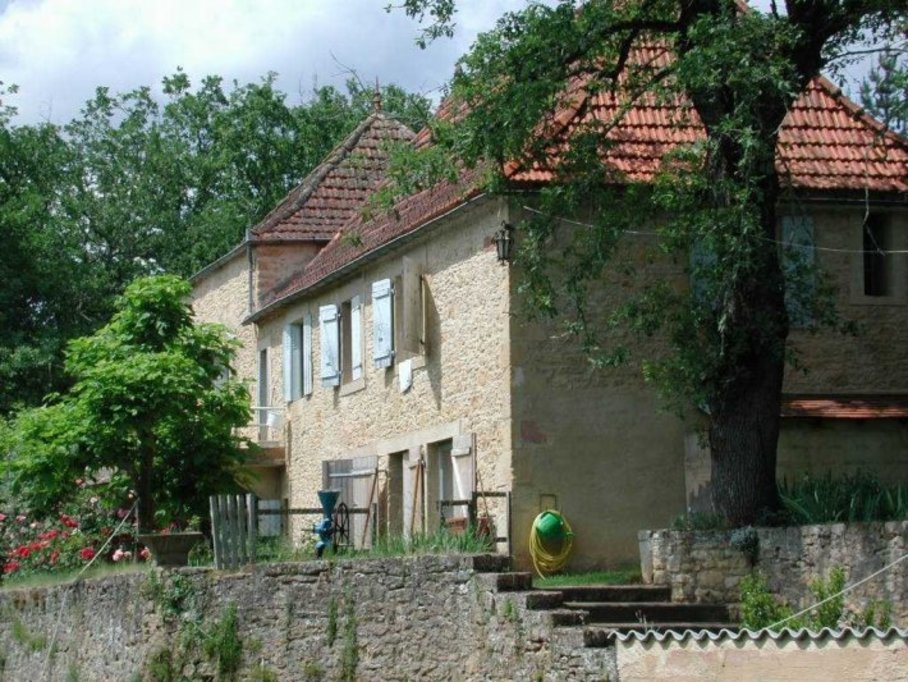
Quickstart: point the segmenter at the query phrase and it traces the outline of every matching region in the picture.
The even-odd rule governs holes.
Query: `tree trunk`
[[[785,285],[776,244],[776,206],[778,187],[775,177],[768,177],[763,188],[763,202],[759,207],[762,238],[753,248],[754,268],[730,295],[729,325],[732,329],[724,370],[720,375],[720,389],[712,405],[708,432],[711,451],[712,497],[714,511],[734,525],[754,524],[778,509],[779,502],[776,481],[777,448],[781,417],[781,401],[785,364],[785,348],[789,327],[785,301]]]
[[[152,482],[154,451],[150,445],[146,445],[141,455],[142,459],[140,465],[138,479],[136,483],[136,491],[138,495],[137,524],[139,533],[149,533],[154,531],[154,504],[152,492]]]

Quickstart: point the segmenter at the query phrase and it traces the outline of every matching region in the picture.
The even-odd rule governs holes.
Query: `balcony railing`
[[[283,431],[285,408],[272,406],[254,406],[251,408],[255,416],[255,422],[249,426],[250,433],[249,436],[259,443],[283,443]]]

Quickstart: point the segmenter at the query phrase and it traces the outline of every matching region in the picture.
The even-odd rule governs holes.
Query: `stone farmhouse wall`
[[[223,679],[287,681],[367,680],[615,680],[612,649],[583,649],[582,633],[556,630],[545,612],[526,610],[518,594],[497,593],[494,574],[481,573],[481,558],[457,556],[427,557],[265,565],[236,573],[220,573],[207,569],[122,574],[55,587],[14,589],[0,592],[0,680],[159,680],[162,666],[179,659],[173,679]],[[214,655],[206,654],[204,644],[233,607],[236,611],[236,629],[241,657],[236,677],[218,673]]]
[[[642,571],[645,581],[672,586],[672,599],[681,602],[716,603],[735,603],[740,601],[739,585],[742,578],[757,570],[766,575],[770,589],[794,606],[806,607],[815,601],[807,585],[818,576],[825,579],[834,567],[845,569],[847,585],[867,577],[908,553],[908,521],[883,523],[818,525],[780,528],[758,528],[759,548],[755,564],[731,545],[731,531],[641,531],[639,535]],[[905,560],[846,595],[846,607],[859,614],[871,600],[886,600],[892,605],[893,623],[902,627],[908,626],[908,572]]]
[[[394,467],[412,467],[421,455],[426,459],[428,476],[427,526],[430,531],[438,516],[431,503],[436,479],[434,449],[441,443],[454,440],[472,445],[482,490],[503,491],[511,488],[509,376],[509,270],[497,263],[492,237],[507,213],[503,202],[486,200],[460,211],[417,240],[358,270],[354,275],[287,307],[259,324],[258,350],[267,349],[275,404],[286,406],[287,479],[284,494],[291,508],[316,506],[316,491],[323,487],[323,461],[377,456],[381,482],[375,500],[387,499],[390,478],[399,474]],[[400,385],[401,354],[390,368],[376,369],[373,364],[373,313],[371,283],[401,276],[405,257],[421,271],[425,295],[425,352],[412,358],[412,387],[402,392]],[[350,301],[355,295],[362,297],[363,377],[334,387],[323,387],[319,378],[321,343],[318,321],[319,306]],[[281,364],[284,326],[301,321],[308,313],[312,318],[313,393],[287,403],[283,399]],[[311,519],[295,522],[293,537],[305,537],[310,533]],[[502,528],[508,522],[500,505],[491,512]]]

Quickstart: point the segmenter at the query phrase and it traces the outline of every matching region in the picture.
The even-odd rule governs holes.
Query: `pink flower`
[[[5,521],[7,517],[5,514],[1,513],[0,514],[0,523],[1,523]]]
[[[150,558],[150,551],[147,547],[144,547],[139,551],[139,555],[138,555],[141,560],[146,561]]]
[[[95,550],[90,547],[86,547],[81,549],[79,553],[80,556],[83,560],[88,561],[95,557]]]
[[[56,538],[61,532],[56,529],[50,529],[45,531],[39,535],[39,539],[44,540],[52,540]]]
[[[79,524],[74,518],[66,514],[62,514],[60,518],[61,523],[65,526],[72,528],[77,528]]]
[[[3,565],[3,573],[4,575],[12,573],[19,569],[19,563],[15,561],[9,561]]]
[[[25,515],[20,514],[15,517],[16,522],[20,523],[21,524],[26,522],[27,518]]]
[[[115,550],[111,557],[114,562],[118,562],[122,560],[127,560],[131,558],[131,552],[119,548]]]
[[[30,548],[27,546],[21,546],[13,551],[13,556],[15,556],[23,559],[28,558],[31,552]]]
[[[53,550],[50,555],[49,560],[51,564],[55,564],[58,560],[61,553],[57,550]]]

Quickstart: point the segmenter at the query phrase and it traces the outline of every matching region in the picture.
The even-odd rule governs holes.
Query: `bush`
[[[781,501],[791,521],[798,524],[908,520],[908,485],[885,487],[876,477],[864,472],[857,473],[834,477],[829,473],[822,477],[806,476],[792,485],[783,480],[779,487]]]

